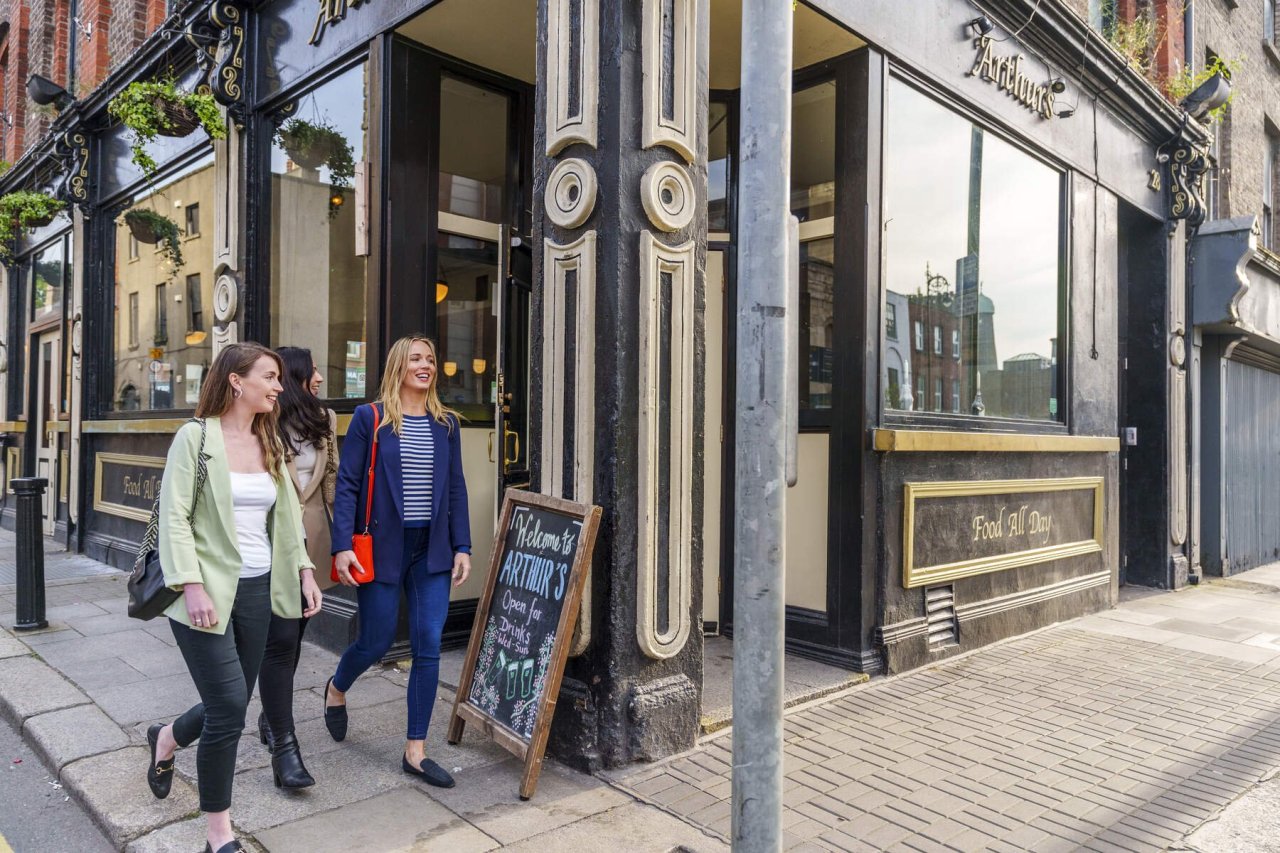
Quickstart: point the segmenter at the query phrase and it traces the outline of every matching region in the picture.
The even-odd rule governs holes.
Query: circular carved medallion
[[[590,164],[580,158],[569,158],[558,163],[549,176],[545,196],[546,213],[553,223],[562,228],[576,228],[583,224],[594,210],[597,188],[596,174]]]
[[[1184,337],[1180,334],[1174,334],[1170,341],[1170,359],[1172,364],[1177,367],[1182,367],[1185,362],[1186,354]]]
[[[643,206],[651,222],[658,228],[667,232],[673,232],[687,227],[692,220],[695,208],[695,193],[692,181],[684,168],[675,162],[664,161],[653,164],[644,174],[641,181],[641,198]]]
[[[219,323],[225,323],[235,319],[238,307],[238,284],[230,274],[225,273],[217,277],[214,286],[213,298],[215,318]]]

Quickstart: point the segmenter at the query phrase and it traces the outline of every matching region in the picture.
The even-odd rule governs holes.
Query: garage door
[[[1223,574],[1232,574],[1280,559],[1280,373],[1235,360],[1228,360],[1226,374],[1226,419],[1224,425],[1223,468],[1224,480],[1223,525]]]

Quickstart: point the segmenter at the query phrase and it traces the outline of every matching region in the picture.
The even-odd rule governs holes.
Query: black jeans
[[[270,579],[268,575],[240,580],[231,614],[217,614],[226,624],[225,634],[217,634],[195,630],[174,620],[170,620],[172,631],[202,701],[180,716],[173,724],[174,739],[181,748],[198,739],[197,776],[201,811],[220,812],[230,808],[238,745],[245,723],[247,705],[261,665],[271,613]]]
[[[263,708],[273,737],[294,732],[295,726],[292,708],[294,688],[294,677],[300,657],[302,639],[308,622],[307,618],[291,619],[272,614],[267,634],[266,647],[258,678],[258,688]],[[303,610],[307,606],[304,599]]]

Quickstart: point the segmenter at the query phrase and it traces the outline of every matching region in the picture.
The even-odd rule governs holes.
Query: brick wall
[[[165,0],[79,0],[80,27],[69,18],[70,0],[0,0],[0,20],[10,21],[10,33],[0,45],[0,126],[0,159],[13,163],[44,136],[55,117],[49,109],[35,106],[26,95],[26,81],[31,74],[39,74],[69,89],[78,98],[90,93],[116,67],[125,60],[165,21]],[[69,64],[71,40],[75,38],[76,66],[73,82]]]
[[[1203,67],[1207,51],[1229,61],[1240,63],[1232,78],[1233,100],[1229,109],[1231,116],[1228,129],[1218,128],[1221,152],[1220,175],[1222,206],[1220,217],[1262,214],[1264,165],[1269,141],[1266,125],[1280,126],[1280,54],[1263,48],[1263,0],[1239,0],[1238,8],[1231,9],[1224,0],[1197,0],[1195,7],[1195,67]],[[1272,235],[1272,246],[1280,246],[1280,234]],[[1273,199],[1280,204],[1280,192],[1273,188]]]

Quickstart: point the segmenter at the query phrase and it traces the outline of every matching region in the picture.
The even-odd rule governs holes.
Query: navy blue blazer
[[[468,500],[462,465],[459,422],[452,416],[448,416],[449,426],[432,421],[434,456],[432,492],[432,513],[429,528],[427,571],[432,574],[451,571],[455,552],[471,553]],[[373,502],[369,531],[373,537],[375,565],[374,583],[400,584],[403,565],[403,485],[399,436],[383,420],[379,431]],[[337,477],[332,530],[332,554],[352,549],[352,535],[363,531],[367,485],[365,481],[373,422],[372,406],[362,405],[355,411],[341,448]]]

